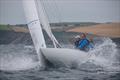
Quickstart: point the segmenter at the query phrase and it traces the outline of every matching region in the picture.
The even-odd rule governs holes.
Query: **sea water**
[[[48,65],[46,66],[47,68],[41,70],[38,66],[40,66],[39,65],[36,52],[35,51],[34,47],[32,44],[28,44],[30,45],[20,43],[18,44],[10,43],[12,44],[1,44],[0,47],[0,80],[120,80],[120,50],[119,52],[120,47],[120,43],[118,42],[114,42],[109,38],[98,37],[94,39],[95,44],[95,48],[87,53],[89,53],[89,54],[86,60],[82,63],[78,64],[79,66],[72,68],[62,67],[60,64],[60,67],[52,67]],[[69,39],[70,39],[76,34],[72,33],[68,33],[60,32],[58,33],[54,33],[57,38],[62,45],[63,47],[74,48],[73,44],[72,43]],[[48,47],[52,47],[52,46],[48,40],[47,43],[50,46]]]

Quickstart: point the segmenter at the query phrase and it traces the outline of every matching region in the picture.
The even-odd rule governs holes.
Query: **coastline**
[[[69,29],[65,32],[79,32],[90,33],[95,35],[107,37],[114,38],[120,38],[120,23],[103,23],[105,24],[101,24],[90,26],[80,27]]]

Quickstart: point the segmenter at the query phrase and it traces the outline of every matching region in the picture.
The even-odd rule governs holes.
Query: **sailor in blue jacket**
[[[92,39],[88,40],[90,39],[87,39],[85,34],[83,33],[82,33],[80,38],[79,41],[79,43],[75,46],[81,50],[86,51],[87,51],[92,48],[93,48],[93,44],[91,43],[92,41]],[[77,42],[78,42],[78,41],[77,40]]]

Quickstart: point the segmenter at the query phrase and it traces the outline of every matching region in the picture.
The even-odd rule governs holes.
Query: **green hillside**
[[[8,25],[0,25],[0,30],[10,30],[10,26]]]

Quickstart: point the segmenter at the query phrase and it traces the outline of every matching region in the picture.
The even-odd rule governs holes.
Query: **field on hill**
[[[90,33],[101,36],[110,37],[120,37],[120,23],[107,23],[105,24],[101,24],[90,26],[83,27],[79,27],[67,30],[66,32],[79,32]]]

